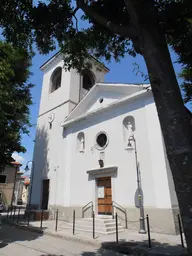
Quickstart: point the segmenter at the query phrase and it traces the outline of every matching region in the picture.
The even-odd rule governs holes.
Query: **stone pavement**
[[[87,232],[80,231],[76,231],[74,236],[72,233],[72,229],[66,229],[63,221],[58,221],[58,228],[56,233],[55,230],[55,221],[43,221],[42,225],[42,229],[40,229],[41,222],[37,221],[30,222],[30,225],[26,227],[26,222],[21,228],[26,228],[38,232],[42,232],[45,234],[77,242],[87,245],[97,246],[97,248],[109,248],[129,255],[139,248],[142,248],[147,254],[135,254],[138,255],[186,255],[186,249],[181,248],[180,236],[168,235],[165,234],[151,233],[152,249],[148,249],[148,238],[147,234],[140,234],[135,231],[127,230],[119,233],[119,242],[117,246],[116,239],[116,234],[106,235],[95,234],[95,239],[93,239],[92,234]]]
[[[57,238],[28,231],[20,230],[16,228],[9,225],[3,225],[3,227],[0,231],[0,256],[9,256],[16,255],[25,256],[23,255],[32,256],[91,256],[123,256],[122,254],[111,251],[110,250],[100,249],[95,246],[84,245],[80,243],[76,243],[72,241],[68,241]]]
[[[65,236],[66,235],[70,237],[73,236],[72,232],[73,234],[72,228],[70,229],[66,229],[64,221],[58,221],[57,233],[56,231],[55,233],[55,222],[54,220],[48,221],[50,220],[46,221],[43,221],[42,226],[45,233],[48,233],[61,235]],[[119,236],[119,241],[136,242],[143,242],[148,243],[148,235],[146,234],[139,234],[138,232],[131,230],[128,229],[123,232],[120,232],[118,236]],[[153,241],[153,243],[158,244],[158,243],[163,244],[175,245],[179,245],[181,244],[180,235],[170,235],[155,233],[151,233],[151,238]],[[105,235],[97,234],[96,233],[94,241],[92,238],[92,233],[80,231],[76,231],[75,233],[75,237],[82,238],[92,241],[105,242],[116,241],[116,234]],[[30,222],[30,226],[39,228],[41,224],[39,220],[34,222]]]

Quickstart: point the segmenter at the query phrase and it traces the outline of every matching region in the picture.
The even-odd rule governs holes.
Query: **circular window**
[[[103,98],[100,98],[99,101],[99,103],[102,103],[103,102]]]
[[[98,149],[102,149],[106,147],[108,144],[108,138],[106,134],[107,133],[102,132],[98,134],[96,138],[96,142],[97,146]]]

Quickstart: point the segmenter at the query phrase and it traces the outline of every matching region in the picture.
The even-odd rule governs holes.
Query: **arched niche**
[[[82,88],[88,91],[92,88],[95,83],[95,77],[93,73],[89,70],[84,70],[82,76]]]
[[[61,87],[62,70],[62,68],[61,67],[57,67],[53,72],[51,76],[50,83],[50,93],[54,92],[56,90]]]
[[[123,139],[125,148],[129,147],[128,146],[129,139],[132,134],[133,136],[134,131],[136,130],[135,121],[134,117],[132,116],[128,116],[124,118],[123,121]]]
[[[78,133],[77,138],[77,152],[83,153],[85,150],[85,134],[83,132],[79,132],[81,133]]]

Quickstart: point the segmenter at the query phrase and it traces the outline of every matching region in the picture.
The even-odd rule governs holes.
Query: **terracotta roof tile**
[[[21,166],[23,165],[18,162],[14,161],[15,162],[11,162],[11,165],[20,166]]]

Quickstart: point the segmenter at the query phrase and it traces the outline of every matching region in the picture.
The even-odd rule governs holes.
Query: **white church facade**
[[[82,76],[74,70],[64,71],[63,66],[62,54],[58,53],[48,61],[40,68],[44,73],[34,152],[34,171],[31,203],[34,207],[48,209],[53,216],[57,208],[64,219],[71,219],[72,211],[76,209],[76,217],[82,218],[82,208],[87,204],[92,206],[96,215],[111,215],[115,210],[123,218],[122,209],[126,209],[129,229],[138,229],[141,205],[145,215],[149,214],[151,226],[153,231],[172,234],[176,233],[177,227],[176,216],[178,212],[178,205],[171,173],[167,159],[160,125],[154,100],[149,85],[122,84],[104,83],[104,76],[109,70],[95,59],[91,60],[93,65],[91,71],[85,71]],[[86,217],[91,214],[91,207],[85,213]]]

